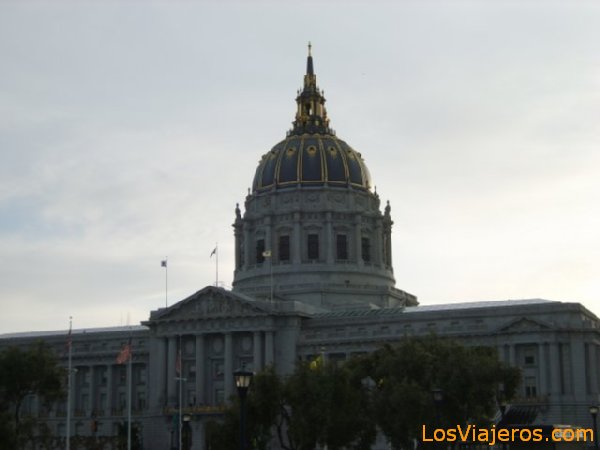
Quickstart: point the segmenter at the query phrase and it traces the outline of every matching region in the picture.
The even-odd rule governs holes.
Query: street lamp
[[[440,409],[444,399],[444,391],[440,388],[433,388],[431,392],[436,409],[439,414],[439,409]]]
[[[182,434],[182,438],[183,450],[190,450],[192,443],[192,432],[190,424],[191,419],[191,415],[185,413],[182,418],[183,424],[181,432]]]
[[[435,387],[431,391],[432,397],[435,407],[436,413],[437,427],[441,427],[442,423],[441,422],[441,407],[443,403],[444,399],[444,391],[440,388]],[[441,448],[441,444],[435,441],[434,446],[437,448]]]
[[[246,450],[245,433],[245,417],[246,413],[245,408],[245,399],[253,376],[253,372],[248,371],[243,368],[237,370],[233,373],[240,401],[240,450]]]
[[[503,427],[506,427],[505,421],[505,417],[507,406],[505,396],[505,392],[504,383],[499,383],[497,394],[497,401],[499,409],[501,414],[501,418],[499,424],[501,423]],[[506,448],[506,443],[502,440],[502,449],[505,450]]]
[[[176,377],[175,380],[179,382],[179,404],[178,433],[179,440],[178,447],[179,450],[183,449],[182,431],[183,429],[183,417],[182,413],[183,409],[183,382],[187,381],[187,378],[181,377]]]
[[[501,415],[501,421],[504,421],[507,405],[505,394],[504,383],[500,383],[498,387],[497,396],[497,401],[498,405]]]
[[[595,405],[593,405],[589,407],[589,412],[592,417],[594,432],[594,448],[596,449],[600,448],[598,447],[597,426],[597,416],[599,411],[599,407]]]

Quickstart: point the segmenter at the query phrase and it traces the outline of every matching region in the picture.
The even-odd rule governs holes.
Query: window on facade
[[[289,236],[287,235],[283,235],[279,237],[279,260],[282,261],[289,261],[290,257],[290,245]]]
[[[142,366],[140,366],[139,371],[139,383],[141,384],[145,384],[147,379],[146,367]]]
[[[122,366],[120,366],[119,369],[119,383],[120,385],[124,385],[126,382],[126,367]]]
[[[223,389],[216,389],[215,394],[215,404],[219,405],[224,403],[225,398]]]
[[[118,401],[119,409],[123,410],[127,405],[126,404],[126,398],[125,393],[121,392],[120,392],[118,396]]]
[[[223,376],[224,369],[224,365],[222,361],[220,360],[218,361],[214,361],[213,364],[213,377],[217,379],[221,379]]]
[[[347,236],[344,234],[338,234],[336,237],[336,258],[339,260],[347,260],[348,258],[347,245]]]
[[[137,395],[137,409],[140,410],[144,410],[146,407],[146,400],[145,393],[143,392],[138,392]]]
[[[265,258],[263,254],[265,250],[265,243],[264,239],[260,239],[256,241],[256,263],[259,264],[263,263]]]
[[[524,381],[525,395],[526,398],[536,397],[537,395],[537,387],[536,378],[534,377],[525,377]]]
[[[530,366],[535,364],[535,357],[532,355],[525,355],[524,360],[524,364]]]
[[[107,373],[108,371],[106,367],[102,367],[98,370],[100,370],[99,379],[99,384],[103,386],[107,384]]]
[[[192,406],[196,405],[196,396],[195,391],[188,391],[187,396],[188,402],[188,406]]]
[[[319,258],[319,242],[318,235],[316,234],[309,234],[308,237],[308,259],[314,260]]]
[[[369,238],[363,237],[361,240],[361,245],[362,257],[363,261],[368,262],[372,261],[371,260],[370,247],[370,242]]]

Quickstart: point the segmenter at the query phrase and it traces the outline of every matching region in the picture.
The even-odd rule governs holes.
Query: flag
[[[166,260],[162,260],[161,263],[161,267],[165,267],[166,269],[167,265],[167,260],[165,259]]]
[[[181,376],[182,363],[181,358],[181,350],[179,350],[177,354],[176,361],[175,370],[177,375],[180,376]]]
[[[129,341],[129,343],[125,345],[118,355],[116,359],[117,364],[123,364],[128,361],[131,357],[131,344]]]
[[[266,250],[262,252],[262,256],[265,257],[271,257],[271,250]]]
[[[215,247],[211,253],[210,256],[211,257],[216,254],[217,250],[217,247]]]

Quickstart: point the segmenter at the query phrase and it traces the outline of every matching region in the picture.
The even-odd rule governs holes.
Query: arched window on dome
[[[289,235],[279,235],[278,250],[279,261],[285,262],[290,260],[290,239]]]
[[[307,239],[307,255],[309,260],[319,260],[319,234],[308,234]]]
[[[347,235],[341,233],[336,235],[336,260],[348,260],[348,252]]]

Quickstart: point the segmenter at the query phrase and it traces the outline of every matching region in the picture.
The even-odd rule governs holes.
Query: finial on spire
[[[310,41],[309,40],[308,47],[307,67],[306,75],[314,75],[314,70],[313,65],[312,54],[311,49],[312,51],[312,45]]]

